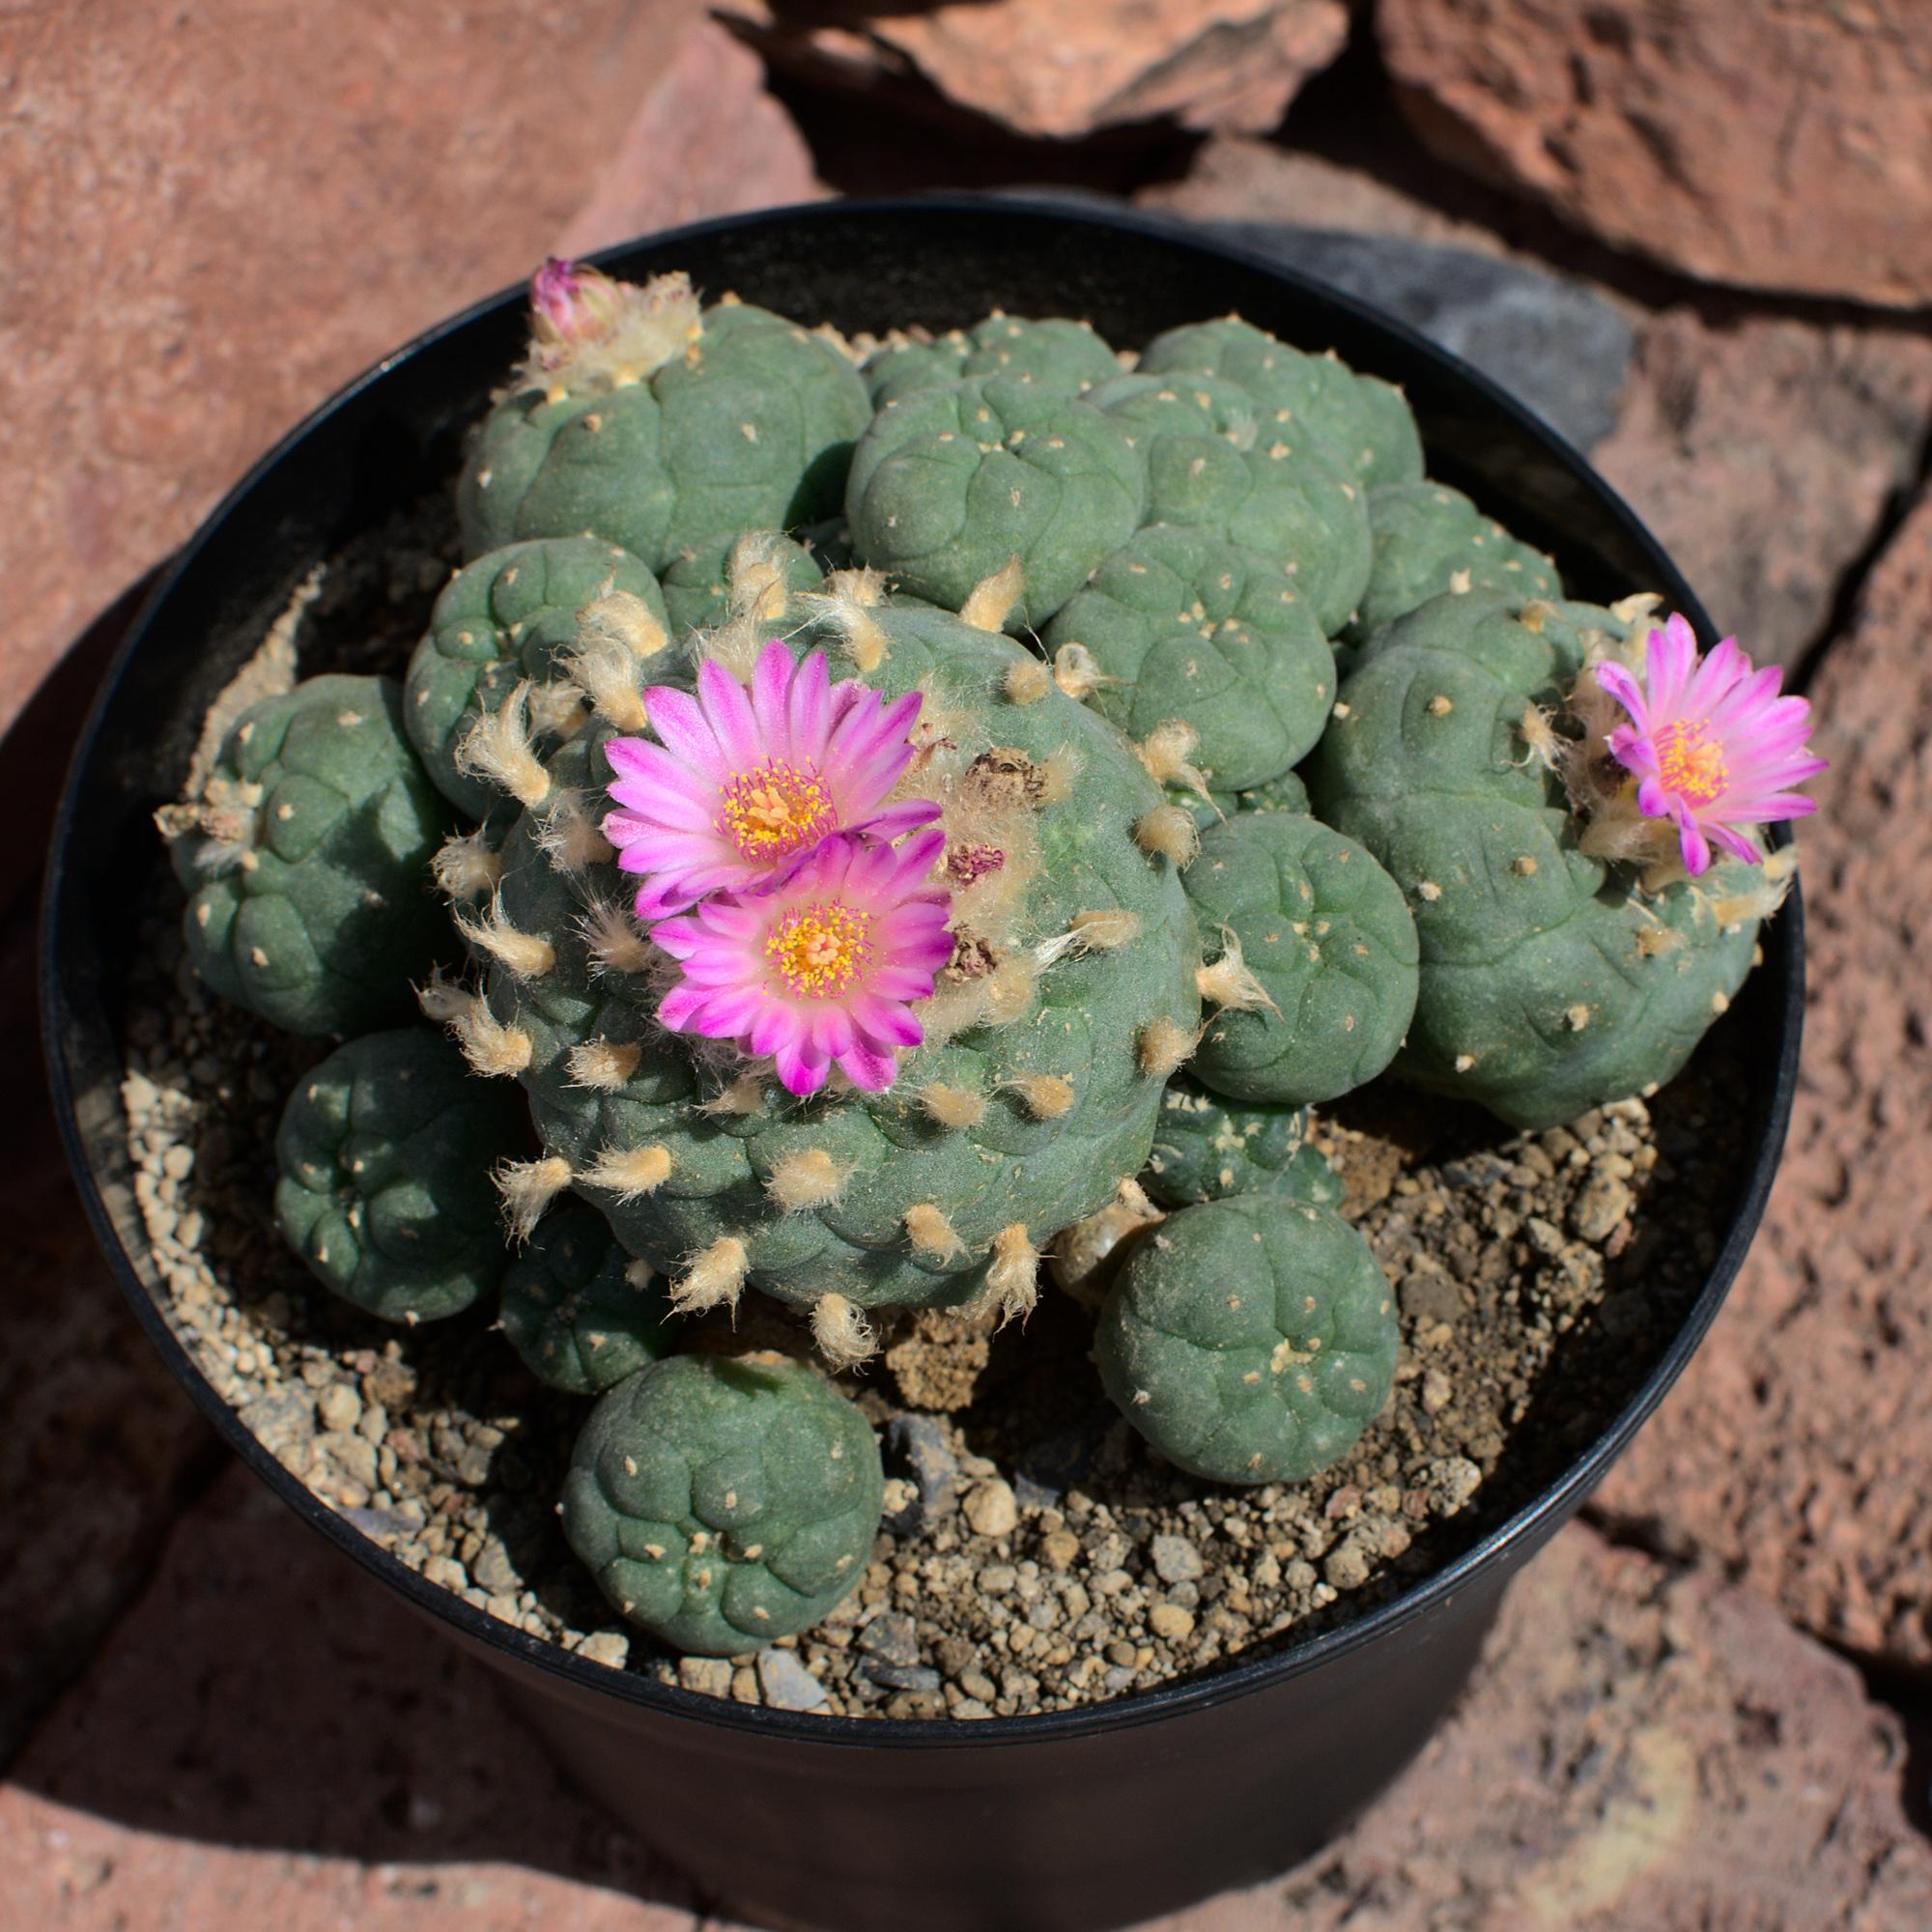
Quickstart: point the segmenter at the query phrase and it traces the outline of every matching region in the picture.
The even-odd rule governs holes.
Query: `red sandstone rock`
[[[1348,38],[1349,11],[1343,0],[943,0],[937,5],[842,0],[812,8],[774,6],[771,0],[725,0],[721,10],[781,62],[865,84],[916,72],[950,100],[1028,135],[1072,138],[1103,127],[1171,116],[1189,128],[1261,132],[1276,125],[1304,80],[1333,61]]]
[[[1932,300],[1932,9],[1917,0],[1380,0],[1375,16],[1384,57],[1419,134],[1447,160],[1541,200],[1603,239],[1709,280],[1907,305]]]
[[[760,93],[756,63],[697,16],[697,0],[475,0],[462,7],[404,8],[363,0],[302,9],[209,0],[193,8],[91,7],[16,11],[5,61],[8,114],[0,133],[0,202],[10,239],[0,326],[0,405],[12,481],[0,542],[9,620],[0,638],[0,733],[67,641],[129,582],[176,544],[261,450],[331,389],[413,332],[526,270],[559,240],[577,244],[811,191],[810,170],[781,110]]]
[[[1803,1078],[1791,1136],[1763,1233],[1725,1313],[1685,1378],[1600,1495],[1602,1511],[1677,1547],[1707,1552],[1819,1634],[1886,1664],[1932,1672],[1932,1399],[1927,1392],[1932,1345],[1932,659],[1924,640],[1932,601],[1932,497],[1921,500],[1879,560],[1850,633],[1833,646],[1814,687],[1818,749],[1835,763],[1811,785],[1822,810],[1800,828],[1810,980]]]
[[[1845,574],[1864,553],[1895,494],[1914,479],[1932,412],[1932,339],[1906,327],[1828,326],[1761,315],[1713,319],[1680,307],[1650,315],[1642,324],[1618,428],[1591,453],[1596,464],[1658,535],[1725,633],[1735,633],[1757,660],[1794,664],[1826,631]]]
[[[1457,1717],[1397,1786],[1336,1849],[1306,1866],[1260,1909],[1199,1921],[1189,1932],[1416,1932],[1426,1927],[1490,1932],[1818,1932],[1833,1927],[1909,1932],[1932,1923],[1932,1851],[1901,1810],[1904,1742],[1897,1719],[1870,1703],[1855,1669],[1786,1627],[1768,1604],[1703,1575],[1684,1577],[1575,1527],[1541,1555],[1512,1595],[1481,1676]]]

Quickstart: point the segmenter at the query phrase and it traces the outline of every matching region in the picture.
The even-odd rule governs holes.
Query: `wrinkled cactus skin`
[[[454,1045],[432,1028],[417,1027],[365,1036],[337,1049],[299,1081],[285,1106],[277,1136],[276,1217],[284,1237],[329,1291],[381,1319],[412,1323],[456,1315],[495,1289],[510,1260],[489,1174],[497,1161],[521,1151],[528,1131],[521,1110],[503,1091],[479,1090]]]
[[[1398,1342],[1392,1292],[1365,1240],[1333,1211],[1262,1191],[1184,1208],[1135,1247],[1105,1302],[1096,1336],[1096,1358],[1109,1395],[1137,1431],[1171,1463],[1208,1480],[1243,1485],[1303,1481],[1339,1461],[1381,1409],[1392,1386]]]
[[[876,1440],[863,1414],[810,1367],[782,1356],[761,1353],[744,1356],[675,1355],[626,1379],[602,1397],[580,1435],[561,1504],[565,1535],[619,1613],[685,1654],[736,1656],[815,1624],[855,1587],[864,1575],[880,1520],[883,1476]]]

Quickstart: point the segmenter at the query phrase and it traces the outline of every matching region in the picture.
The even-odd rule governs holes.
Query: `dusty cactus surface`
[[[619,1616],[694,1667],[816,1628],[863,1582],[878,1534],[905,1534],[908,1478],[883,1485],[876,1378],[936,1412],[973,1412],[1036,1329],[1092,1396],[1203,1493],[1335,1481],[1406,1375],[1439,1409],[1433,1371],[1398,1359],[1398,1303],[1448,1308],[1390,1235],[1373,1246],[1350,1221],[1385,1198],[1328,1108],[1436,1091],[1479,1102],[1513,1126],[1546,1128],[1670,1080],[1739,988],[1789,872],[1760,828],[1805,810],[1804,711],[1727,642],[1702,657],[1682,619],[1566,601],[1548,562],[1425,472],[1417,425],[1391,386],[1228,317],[1123,349],[1076,318],[995,316],[866,344],[664,277],[640,288],[554,261],[532,282],[529,350],[476,429],[457,493],[465,552],[398,686],[380,677],[310,676],[247,710],[164,825],[190,891],[186,944],[213,990],[281,1028],[346,1040],[297,1078],[282,1127],[281,1227],[318,1280],[357,1310],[404,1322],[491,1316],[557,1415],[585,1410],[560,1510],[570,1547]],[[1010,1534],[1016,1494],[987,1480],[965,1502],[977,1535]],[[1365,1536],[1326,1588],[1368,1576]],[[373,1033],[415,1005],[438,1027]]]

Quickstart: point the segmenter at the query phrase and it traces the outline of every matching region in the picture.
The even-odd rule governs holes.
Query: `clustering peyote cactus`
[[[501,1094],[478,1091],[454,1046],[436,1031],[420,1026],[362,1037],[343,1046],[303,1076],[286,1104],[277,1137],[276,1216],[285,1238],[327,1288],[371,1314],[410,1323],[457,1314],[497,1286],[508,1263],[489,1177],[497,1164],[523,1151],[528,1132],[520,1111]]]
[[[834,347],[792,322],[753,306],[726,301],[702,310],[684,276],[665,276],[640,289],[611,281],[592,270],[553,262],[538,278],[532,298],[536,330],[529,358],[486,420],[464,474],[459,497],[467,552],[473,557],[520,539],[590,533],[620,545],[656,572],[724,534],[810,523],[837,511],[851,445],[871,417],[865,384]]]
[[[288,1238],[327,1286],[381,1317],[421,1321],[500,1293],[501,1328],[535,1377],[595,1398],[562,1504],[567,1536],[622,1615],[683,1650],[729,1656],[811,1625],[864,1572],[880,1513],[879,1455],[864,1414],[804,1357],[857,1373],[895,1320],[976,1339],[1033,1309],[1041,1266],[1097,1319],[1100,1379],[1136,1430],[1181,1469],[1223,1483],[1302,1480],[1345,1453],[1387,1399],[1397,1348],[1390,1291],[1311,1134],[1309,1111],[1393,1070],[1537,1125],[1669,1076],[1737,986],[1782,879],[1752,828],[1804,810],[1803,704],[1670,619],[1634,664],[1642,599],[1607,611],[1562,601],[1552,567],[1423,470],[1415,425],[1397,390],[1229,317],[1120,355],[1084,323],[1005,317],[855,357],[833,336],[663,277],[639,290],[554,262],[535,279],[530,355],[479,431],[459,491],[468,550],[399,692],[381,679],[316,678],[246,715],[193,802],[171,812],[195,959],[216,989],[297,1031],[355,1031],[392,1019],[412,983],[454,1045],[419,1030],[356,1038],[305,1077],[284,1118],[279,1212]]]
[[[883,1475],[877,1443],[864,1416],[809,1365],[761,1350],[741,1356],[681,1354],[633,1376],[603,1396],[581,1435],[561,1504],[565,1533],[616,1608],[690,1654],[737,1655],[816,1623],[863,1576],[880,1521]]]
[[[1578,828],[1561,768],[1595,748],[1561,735],[1552,724],[1588,666],[1608,660],[1628,637],[1631,616],[1588,606],[1453,592],[1425,604],[1373,639],[1308,770],[1317,810],[1372,851],[1403,889],[1420,940],[1420,994],[1400,1069],[1424,1086],[1480,1100],[1517,1126],[1547,1126],[1672,1077],[1749,970],[1758,921],[1779,895],[1764,869],[1727,861],[1699,883],[1683,878],[1654,888]]]
[[[1396,1364],[1398,1334],[1390,1287],[1363,1237],[1331,1210],[1262,1191],[1183,1208],[1131,1253],[1101,1312],[1095,1355],[1108,1392],[1133,1426],[1172,1463],[1212,1480],[1247,1484],[1303,1480],[1344,1455],[1386,1402]]]
[[[327,675],[257,703],[237,721],[198,796],[163,815],[176,871],[190,894],[183,929],[196,969],[217,992],[291,1032],[314,1035],[352,1033],[409,1015],[411,988],[448,949],[448,935],[424,868],[452,819],[405,735],[400,689],[387,678]]]

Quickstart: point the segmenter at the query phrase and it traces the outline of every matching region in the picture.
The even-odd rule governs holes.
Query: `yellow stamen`
[[[1667,724],[1656,736],[1660,782],[1693,806],[1708,806],[1723,795],[1730,777],[1722,744],[1705,739],[1706,720]]]
[[[743,857],[760,862],[781,860],[818,842],[834,829],[836,819],[830,793],[810,760],[800,766],[770,757],[750,771],[735,776],[725,787],[717,829],[730,838]]]
[[[870,916],[836,902],[816,905],[786,915],[772,930],[765,944],[766,955],[774,960],[780,976],[792,992],[812,998],[838,997],[847,992],[869,957]]]

